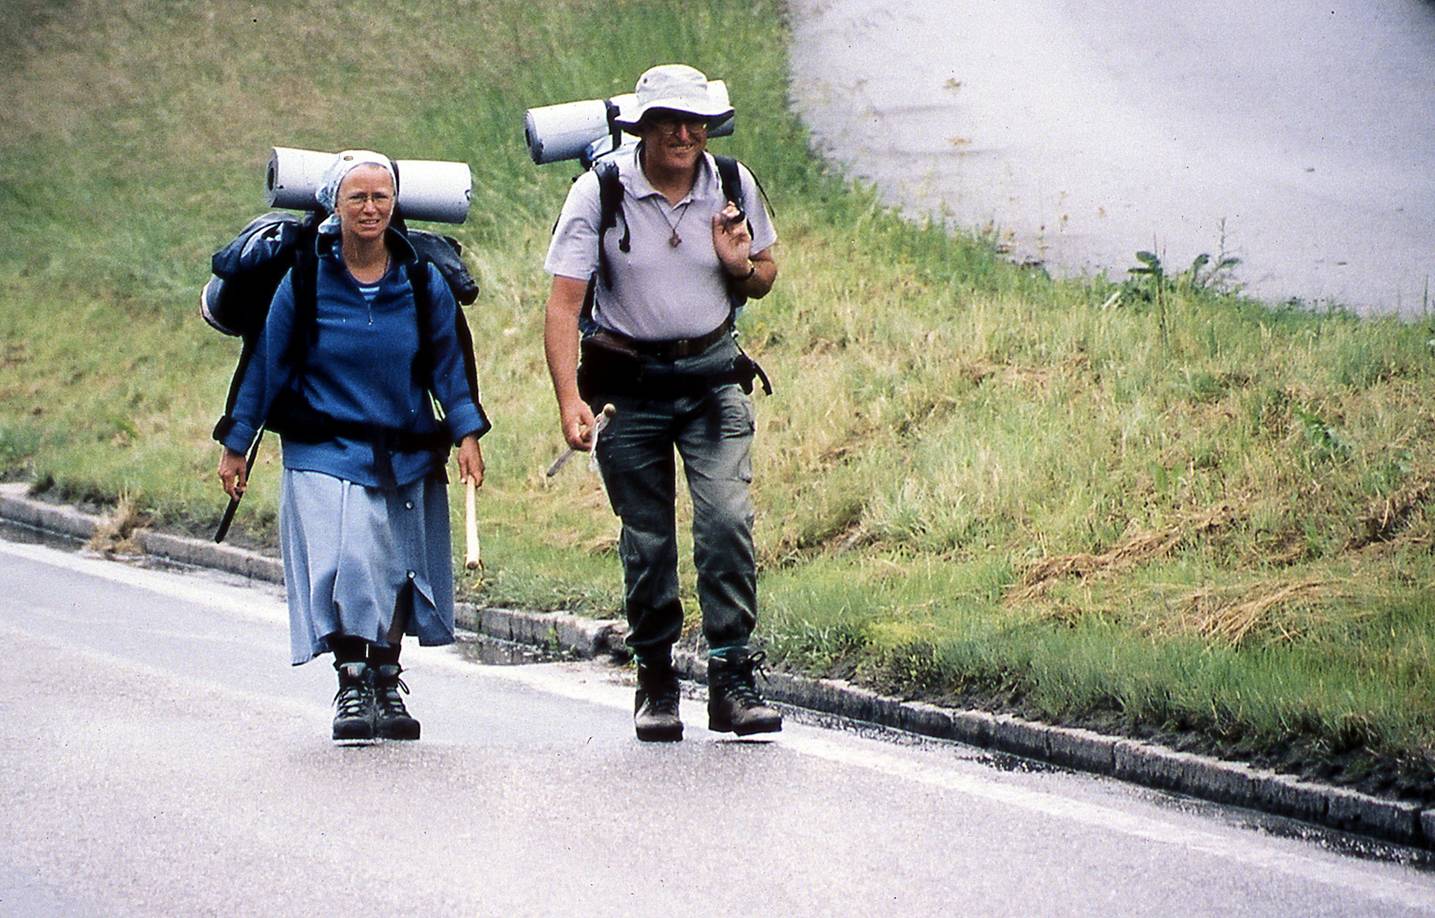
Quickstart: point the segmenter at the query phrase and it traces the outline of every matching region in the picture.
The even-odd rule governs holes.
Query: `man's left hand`
[[[725,208],[713,216],[713,235],[714,247],[725,272],[731,276],[740,278],[748,272],[752,240],[745,216],[735,203],[729,201]]]

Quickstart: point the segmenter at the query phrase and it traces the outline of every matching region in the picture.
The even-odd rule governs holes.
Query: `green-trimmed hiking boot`
[[[763,672],[764,651],[753,653],[743,650],[724,656],[710,656],[708,663],[709,696],[708,701],[709,729],[715,732],[730,732],[742,736],[762,733],[779,732],[782,728],[782,716],[777,710],[767,704],[758,692],[755,682],[755,674]]]

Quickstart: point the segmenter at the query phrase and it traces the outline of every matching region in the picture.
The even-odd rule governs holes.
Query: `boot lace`
[[[666,716],[678,716],[680,704],[680,693],[676,679],[670,679],[649,696],[649,704],[655,713]]]
[[[377,685],[377,701],[382,712],[387,715],[407,716],[406,708],[400,694],[400,690],[406,694],[411,692],[404,681],[396,674],[391,680],[385,679]]]
[[[766,705],[757,688],[755,678],[760,675],[766,681],[768,677],[764,664],[766,659],[766,651],[756,651],[733,667],[728,688],[730,694],[745,707]]]
[[[640,685],[644,692],[648,707],[653,713],[668,716],[678,716],[680,705],[680,689],[676,674],[670,669],[655,677],[640,678]]]
[[[337,716],[344,719],[363,718],[367,715],[367,710],[369,706],[369,694],[366,686],[358,683],[348,683],[340,686],[334,698]]]

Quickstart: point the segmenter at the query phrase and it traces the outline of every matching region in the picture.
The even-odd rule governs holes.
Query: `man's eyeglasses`
[[[694,135],[705,135],[708,130],[708,120],[700,118],[689,118],[659,117],[652,120],[653,126],[665,136],[675,136],[681,128],[686,128],[688,133]]]
[[[372,201],[375,206],[382,209],[391,205],[393,201],[393,196],[386,192],[376,192],[371,194],[361,193],[355,193],[347,195],[343,198],[343,202],[347,207],[359,208]]]

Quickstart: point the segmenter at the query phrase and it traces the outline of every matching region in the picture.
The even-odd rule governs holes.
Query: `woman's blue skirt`
[[[330,636],[354,636],[382,646],[397,642],[405,634],[416,636],[421,645],[442,645],[454,642],[453,581],[447,487],[440,476],[427,477],[393,490],[369,488],[319,472],[284,469],[280,506],[281,545],[290,619],[292,661],[296,666],[330,650]]]

